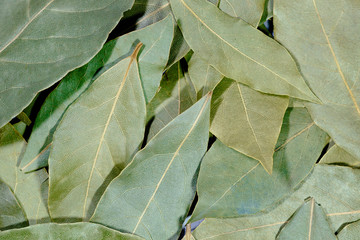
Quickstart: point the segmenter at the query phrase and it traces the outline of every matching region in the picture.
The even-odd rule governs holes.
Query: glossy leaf
[[[324,155],[320,161],[320,163],[325,164],[332,164],[345,165],[355,167],[360,167],[360,159],[358,159],[354,157],[344,150],[338,146],[336,145],[334,145],[334,146],[330,148],[326,154]]]
[[[213,90],[218,83],[222,80],[223,76],[221,73],[220,73],[213,67],[206,62],[196,53],[194,53],[191,57],[191,58],[188,62],[188,70],[190,78],[193,83],[198,96],[203,96],[207,94],[208,92]]]
[[[262,16],[265,5],[265,0],[254,0],[250,1],[246,0],[220,0],[219,7],[221,10],[234,17],[238,17],[255,27],[257,27],[259,23]]]
[[[137,56],[142,44],[138,44],[131,56],[120,61],[102,73],[86,91],[68,108],[55,133],[53,145],[49,160],[50,185],[49,194],[49,211],[53,219],[60,221],[64,218],[69,218],[87,220],[101,196],[107,185],[129,162],[141,143],[144,135],[146,112],[145,100],[138,70]]]
[[[327,220],[325,213],[320,205],[312,198],[305,200],[305,202],[294,214],[283,227],[279,233],[276,239],[281,240],[292,240],[290,239],[299,240],[304,239],[308,240],[315,239],[323,239],[332,240],[337,239]]]
[[[147,54],[139,57],[139,64],[140,74],[143,72],[142,80],[145,91],[149,97],[154,95],[158,87],[164,69],[166,64],[172,39],[173,29],[173,23],[172,16],[168,16],[167,18],[141,30],[132,32],[107,43],[99,53],[86,65],[68,74],[51,94],[47,98],[38,115],[29,140],[21,165],[22,169],[26,171],[31,171],[46,166],[51,146],[53,134],[65,111],[72,102],[92,83],[93,77],[97,70],[107,64],[108,64],[125,55],[132,49],[135,42],[140,40],[144,45],[143,52]]]
[[[202,239],[212,239],[216,240],[227,239],[231,240],[234,239],[261,240],[274,239],[279,231],[280,227],[286,223],[293,213],[303,202],[309,196],[314,197],[323,208],[326,213],[332,229],[335,231],[344,223],[354,221],[360,218],[360,193],[358,183],[360,180],[360,170],[337,166],[317,165],[312,173],[294,194],[282,201],[280,205],[268,211],[253,215],[230,219],[205,219],[193,233],[194,237],[199,240]]]
[[[35,96],[37,92],[52,85],[70,71],[88,62],[101,48],[110,32],[116,25],[125,11],[131,8],[134,0],[115,1],[111,0],[97,1],[98,0],[58,1],[53,0],[31,1],[13,0],[11,1],[2,1],[0,9],[0,93],[1,98],[0,113],[0,127],[4,125],[25,108]]]
[[[91,221],[103,224],[112,228],[136,234],[149,239],[168,239],[177,237],[181,230],[181,224],[185,219],[188,210],[195,195],[195,188],[196,174],[200,161],[206,150],[208,139],[210,107],[210,101],[211,95],[207,95],[190,108],[173,120],[164,128],[148,143],[144,149],[137,153],[132,161],[120,175],[112,181],[102,197],[91,220]]]
[[[211,3],[204,0],[170,0],[171,6],[181,30],[187,42],[193,51],[198,54],[207,62],[227,77],[249,86],[254,89],[265,93],[290,96],[306,100],[318,102],[317,98],[312,93],[301,76],[294,61],[286,49],[272,39],[267,37],[262,33],[251,26],[242,20],[230,16],[224,13]]]
[[[358,45],[360,37],[360,33],[355,26],[360,25],[360,2],[356,0],[337,1],[317,0],[310,0],[300,1],[275,1],[274,11],[275,37],[286,47],[296,59],[305,78],[311,88],[323,103],[323,105],[307,104],[309,111],[317,125],[328,132],[337,145],[355,157],[360,158],[360,88],[359,81],[360,49]]]
[[[27,226],[28,222],[20,205],[13,193],[7,185],[1,181],[0,182],[0,230],[3,230],[7,228],[22,227]]]
[[[210,131],[224,144],[244,154],[257,160],[262,164],[266,171],[271,174],[273,166],[273,156],[276,144],[279,136],[284,115],[289,101],[287,97],[283,97],[264,94],[256,91],[246,86],[229,79],[224,78],[215,89],[212,102],[211,117],[211,124]]]
[[[199,172],[197,188],[199,199],[194,211],[191,221],[199,220],[205,217],[236,217],[241,215],[252,214],[264,210],[291,193],[296,186],[309,174],[327,141],[327,136],[324,132],[314,125],[305,108],[299,108],[297,109],[289,109],[285,116],[283,125],[276,148],[274,156],[274,165],[272,174],[270,176],[261,166],[259,162],[236,151],[226,146],[218,140],[212,146],[205,156]]]
[[[48,178],[47,174],[44,169],[33,173],[26,174],[18,169],[18,162],[26,143],[20,134],[14,129],[12,125],[8,124],[0,129],[0,178],[12,191],[22,207],[30,224],[35,224],[49,221],[46,201],[43,197],[42,186],[43,182]]]
[[[147,138],[150,139],[154,136],[171,121],[187,109],[193,105],[196,101],[196,94],[194,90],[191,82],[189,78],[184,75],[180,62],[178,62],[171,67],[164,75],[163,79],[160,86],[160,90],[155,96],[151,102],[147,105],[147,111],[148,119],[150,119],[151,123],[148,136]]]
[[[0,233],[0,240],[6,240],[10,239],[15,240],[21,240],[25,239],[29,240],[50,239],[73,240],[97,240],[101,239],[128,240],[139,240],[143,238],[132,235],[116,231],[97,224],[89,223],[58,224],[52,223],[47,224],[41,224],[25,228],[5,231]]]
[[[356,240],[359,238],[360,232],[360,220],[357,221],[353,223],[351,223],[347,225],[342,229],[338,235],[338,239],[341,240]]]

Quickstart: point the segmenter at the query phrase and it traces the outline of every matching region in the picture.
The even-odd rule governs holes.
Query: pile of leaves
[[[13,0],[0,2],[0,239],[181,239],[182,226],[187,225],[185,239],[359,239],[360,223],[360,57],[360,1],[354,0],[184,0],[51,0],[34,1]],[[203,221],[192,233],[190,223]]]

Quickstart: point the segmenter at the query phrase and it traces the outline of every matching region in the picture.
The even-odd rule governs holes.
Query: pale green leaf
[[[339,240],[358,240],[360,235],[360,220],[358,220],[357,222],[351,223],[347,225],[342,229],[338,235]]]
[[[196,53],[225,76],[265,93],[290,96],[306,100],[318,102],[317,99],[308,87],[300,74],[294,61],[289,53],[278,43],[242,20],[228,15],[206,0],[170,0],[171,6],[181,30],[187,42],[191,48]]]
[[[129,33],[107,43],[99,53],[85,66],[70,73],[64,78],[53,92],[48,96],[39,113],[36,120],[23,158],[21,164],[22,169],[26,171],[31,171],[46,166],[54,132],[59,122],[68,106],[91,84],[95,72],[106,64],[109,64],[118,58],[128,53],[133,47],[134,42],[141,41],[144,45],[143,51],[147,55],[139,57],[139,67],[140,75],[143,71],[142,80],[145,91],[149,96],[153,96],[158,88],[162,74],[166,64],[172,39],[173,29],[173,23],[172,16],[169,15],[167,18],[140,30]]]
[[[212,101],[211,116],[211,124],[210,131],[224,144],[244,154],[257,160],[262,164],[266,171],[271,174],[273,166],[273,156],[282,125],[284,115],[288,105],[289,99],[285,97],[270,95],[258,92],[246,86],[226,78],[219,83],[215,89]]]
[[[223,76],[221,73],[220,73],[206,62],[196,53],[194,53],[191,57],[191,58],[188,62],[188,70],[190,78],[193,83],[198,96],[203,96],[207,94],[208,92],[213,90],[218,83],[222,80]]]
[[[49,192],[49,209],[52,219],[62,221],[66,218],[77,220],[87,220],[92,213],[96,205],[107,185],[130,161],[142,141],[145,129],[146,108],[145,101],[138,70],[137,56],[142,44],[138,44],[132,55],[120,61],[102,73],[94,82],[68,109],[64,115],[54,135],[54,140],[49,160],[50,185]]]
[[[9,231],[0,232],[0,240],[25,240],[46,240],[50,239],[73,240],[129,240],[139,240],[143,238],[132,235],[116,231],[97,224],[89,223],[58,224],[54,223],[49,223],[47,224],[41,224],[33,226],[20,229],[8,230]]]
[[[345,165],[355,167],[360,167],[360,159],[358,159],[354,157],[344,150],[338,146],[336,145],[334,145],[334,146],[330,148],[326,154],[324,155],[320,161],[320,163],[325,164],[334,164]]]
[[[108,0],[99,1],[95,0],[62,1],[48,0],[32,1],[12,0],[10,1],[1,1],[0,6],[0,99],[0,127],[4,125],[25,108],[35,96],[37,92],[52,85],[70,71],[88,62],[101,48],[110,32],[116,25],[126,10],[130,9],[133,4],[134,0],[124,0],[120,1]]]
[[[252,1],[246,0],[220,0],[219,8],[223,11],[230,15],[234,17],[239,17],[248,23],[255,27],[257,27],[259,23],[262,16],[265,5],[265,0],[250,0]]]
[[[207,95],[172,121],[164,128],[147,144],[145,148],[137,153],[132,161],[120,175],[112,181],[102,197],[91,220],[105,225],[115,229],[121,230],[142,236],[148,239],[168,239],[178,237],[181,230],[181,225],[185,218],[195,194],[196,173],[201,159],[207,148],[209,126],[210,104],[211,95]]]
[[[43,183],[47,178],[47,173],[43,170],[27,174],[21,171],[18,167],[18,162],[26,143],[20,134],[14,129],[12,125],[8,124],[0,129],[0,179],[7,185],[8,185],[21,205],[30,224],[35,224],[48,221],[49,217],[46,201],[44,201],[41,187]]]
[[[24,213],[19,203],[15,197],[13,193],[7,185],[1,181],[0,182],[0,230],[3,230],[7,228],[23,227],[28,225],[28,222]]]
[[[283,198],[287,195],[309,174],[327,141],[327,135],[322,130],[315,126],[305,108],[290,108],[286,113],[274,156],[274,163],[272,175],[268,174],[259,162],[236,151],[226,146],[218,140],[212,146],[205,156],[201,165],[198,181],[197,188],[199,199],[194,211],[191,221],[199,220],[205,217],[236,217],[241,215],[252,214],[264,210]]]
[[[360,26],[360,0],[346,0],[342,1],[332,0],[306,0],[302,1],[290,0],[288,1],[275,1],[274,12],[275,37],[286,47],[296,59],[301,71],[311,88],[323,103],[323,105],[307,104],[310,113],[318,126],[327,131],[337,145],[355,157],[360,158],[360,86],[359,82],[360,50],[360,32],[356,26]]]
[[[299,240],[324,239],[328,240],[337,239],[327,220],[325,213],[322,208],[313,198],[308,198],[305,202],[294,214],[281,229],[276,239],[281,240]]]
[[[180,62],[177,62],[165,73],[160,86],[160,90],[148,105],[147,110],[148,120],[150,120],[151,124],[147,138],[150,139],[154,136],[171,121],[187,109],[193,105],[196,101],[196,94],[191,82],[189,78],[184,75]]]
[[[346,167],[322,165],[317,165],[314,169],[313,173],[309,176],[296,192],[286,199],[277,207],[275,207],[268,212],[264,212],[257,214],[238,218],[228,219],[205,219],[193,233],[195,239],[207,239],[220,240],[224,239],[233,240],[237,239],[258,240],[263,240],[274,239],[281,226],[286,223],[293,213],[304,200],[310,196],[315,198],[320,205],[324,208],[332,229],[335,231],[344,223],[354,221],[360,218],[360,193],[358,184],[360,180],[360,170]]]

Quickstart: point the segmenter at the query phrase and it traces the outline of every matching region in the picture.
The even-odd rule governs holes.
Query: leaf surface
[[[354,157],[350,154],[338,146],[336,145],[335,145],[329,149],[325,155],[321,158],[320,163],[325,164],[337,164],[350,166],[355,167],[359,167],[360,165],[360,160]]]
[[[274,156],[274,165],[272,174],[270,176],[261,166],[259,162],[236,151],[226,146],[218,140],[215,142],[205,156],[201,166],[198,179],[197,188],[199,199],[191,219],[192,223],[205,217],[236,217],[241,215],[252,214],[264,210],[283,198],[287,195],[309,174],[327,141],[327,134],[314,125],[305,108],[299,108],[297,109],[289,109],[285,116],[283,125],[276,148]]]
[[[259,161],[270,175],[273,167],[273,156],[282,125],[284,115],[288,105],[289,99],[285,97],[264,94],[256,91],[244,85],[229,79],[224,78],[217,86],[214,91],[214,95],[212,100],[211,119],[211,124],[210,131],[225,145]]]
[[[274,13],[275,37],[286,47],[296,59],[302,72],[310,87],[323,103],[322,105],[306,104],[316,124],[327,132],[337,145],[355,157],[360,158],[360,76],[359,68],[360,64],[360,49],[359,45],[360,33],[356,27],[360,24],[360,2],[356,0],[346,0],[342,1],[330,0],[310,0],[300,1],[293,0],[275,2]]]
[[[167,18],[145,28],[122,36],[105,44],[101,51],[86,65],[68,74],[48,97],[41,108],[34,125],[21,165],[22,169],[26,171],[31,171],[46,166],[51,147],[53,134],[65,111],[71,103],[75,101],[82,92],[92,83],[94,75],[100,68],[127,54],[133,47],[134,42],[141,41],[144,45],[143,51],[145,54],[139,58],[139,68],[140,74],[143,73],[142,80],[145,91],[149,97],[154,95],[158,87],[164,69],[166,64],[173,33],[173,23],[172,16],[169,15]]]
[[[19,169],[18,164],[19,159],[23,150],[26,145],[25,141],[20,134],[16,131],[12,125],[8,124],[0,129],[0,179],[11,189],[19,203],[21,205],[30,224],[35,224],[49,221],[49,216],[47,208],[46,200],[44,200],[42,189],[43,184],[48,177],[46,171],[42,170],[32,173],[26,174]]]
[[[359,238],[360,232],[360,220],[357,221],[353,223],[351,223],[347,225],[342,229],[338,235],[338,239],[341,240],[356,240]]]
[[[110,32],[116,25],[125,11],[131,8],[134,0],[126,0],[120,1],[108,0],[100,1],[94,0],[60,1],[51,0],[31,1],[15,0],[11,1],[2,1],[0,15],[0,97],[0,127],[4,125],[25,108],[40,90],[47,88],[63,77],[68,72],[88,62],[101,48]]]
[[[1,231],[7,228],[22,227],[27,226],[28,222],[20,205],[10,188],[4,183],[0,180],[0,210],[1,208],[0,215],[0,229]]]
[[[30,240],[52,239],[73,240],[75,239],[80,240],[94,240],[103,239],[126,240],[139,240],[143,238],[132,235],[116,231],[97,224],[89,223],[58,224],[54,223],[50,223],[46,224],[41,224],[29,227],[18,229],[16,229],[0,232],[0,240],[6,240],[10,239],[15,240],[21,240],[25,239]]]
[[[180,62],[176,62],[164,75],[160,87],[160,91],[156,94],[152,101],[148,104],[147,111],[148,119],[151,119],[152,122],[149,130],[148,139],[150,139],[154,136],[171,121],[187,109],[193,105],[196,101],[196,94],[191,82],[189,78],[184,75]]]
[[[209,126],[210,104],[211,95],[208,94],[187,110],[172,121],[164,128],[147,144],[145,148],[137,153],[132,161],[122,173],[112,181],[102,197],[91,220],[93,222],[97,222],[115,229],[133,233],[148,239],[164,239],[177,238],[181,230],[181,225],[185,219],[188,210],[195,195],[195,189],[196,173],[201,159],[207,148]]]
[[[63,218],[69,218],[87,220],[108,184],[129,162],[141,143],[144,135],[146,112],[145,100],[138,70],[137,56],[142,44],[138,44],[132,55],[116,63],[101,74],[87,90],[68,108],[55,133],[53,145],[49,160],[50,185],[49,194],[49,210],[52,218],[59,221]]]
[[[212,239],[216,240],[225,239],[238,239],[261,240],[274,239],[282,225],[286,223],[293,213],[304,200],[310,196],[316,199],[319,204],[323,207],[326,213],[332,229],[336,231],[343,223],[354,221],[360,218],[360,199],[358,183],[360,180],[360,170],[346,167],[322,165],[317,165],[312,173],[294,194],[280,203],[280,205],[268,211],[253,215],[230,219],[205,219],[193,233],[195,239]]]
[[[306,200],[304,204],[299,208],[283,227],[279,233],[276,239],[281,240],[290,240],[292,239],[297,240],[304,239],[308,240],[315,239],[325,239],[332,240],[337,239],[327,220],[325,213],[320,205],[312,198]]]
[[[318,102],[317,98],[312,93],[301,76],[294,61],[286,49],[272,39],[267,37],[262,33],[240,19],[234,18],[223,12],[211,3],[204,0],[188,1],[190,0],[171,0],[170,3],[180,28],[187,42],[193,51],[197,53],[207,62],[227,77],[235,80],[249,86],[254,89],[265,93],[290,96],[306,100]]]

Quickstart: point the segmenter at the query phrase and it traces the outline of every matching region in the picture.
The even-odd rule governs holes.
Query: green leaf
[[[294,214],[283,227],[279,233],[276,239],[283,240],[292,240],[290,239],[299,240],[304,239],[308,240],[313,239],[325,239],[329,240],[333,239],[337,239],[327,220],[325,213],[322,208],[313,198],[308,198],[305,202]]]
[[[26,143],[20,134],[14,129],[12,125],[8,124],[0,129],[0,179],[7,185],[8,185],[21,205],[30,224],[35,224],[49,221],[49,216],[46,201],[43,197],[42,186],[43,182],[48,178],[47,173],[43,170],[27,174],[21,171],[18,167],[18,162]]]
[[[285,97],[264,94],[256,91],[246,86],[229,79],[224,78],[217,86],[214,91],[214,95],[212,100],[211,119],[211,124],[210,131],[224,144],[244,154],[257,160],[262,164],[266,171],[271,174],[273,166],[273,156],[276,144],[279,136],[284,115],[288,105],[289,99]]]
[[[101,239],[128,240],[139,240],[143,238],[132,235],[116,231],[97,224],[89,223],[58,224],[52,223],[47,224],[41,224],[33,226],[20,229],[8,230],[9,231],[0,232],[0,240],[6,240],[10,239],[15,240],[24,240],[22,239],[31,240],[59,239],[64,240],[97,240]]]
[[[139,68],[140,74],[143,73],[142,80],[145,91],[149,96],[153,96],[157,89],[168,57],[173,31],[173,23],[172,16],[169,15],[166,19],[142,29],[142,30],[132,32],[107,43],[99,53],[85,66],[70,73],[64,78],[53,92],[48,96],[39,113],[35,122],[21,165],[22,169],[28,171],[35,170],[39,168],[47,166],[47,162],[50,151],[50,146],[52,142],[52,137],[57,126],[65,111],[72,102],[92,83],[93,77],[97,70],[105,65],[110,63],[127,54],[135,42],[140,40],[144,45],[143,51],[147,55],[139,57]]]
[[[50,185],[49,194],[49,211],[52,219],[63,222],[65,218],[76,220],[87,220],[92,213],[105,188],[113,178],[117,176],[124,167],[128,164],[140,145],[144,136],[146,112],[145,100],[138,70],[137,56],[142,44],[138,44],[132,55],[120,61],[102,73],[86,91],[68,108],[55,133],[54,140],[49,160]]]
[[[160,90],[148,105],[147,110],[148,120],[152,121],[150,126],[149,133],[147,138],[150,139],[156,135],[159,131],[175,118],[190,107],[196,102],[196,94],[194,90],[191,82],[189,78],[184,75],[180,62],[178,62],[165,72],[162,82],[161,81]]]
[[[185,218],[195,194],[196,173],[201,159],[207,148],[209,126],[210,104],[211,95],[208,94],[186,111],[178,116],[164,128],[147,144],[145,148],[137,153],[132,161],[120,175],[112,181],[102,197],[91,220],[105,225],[115,229],[119,229],[151,239],[168,239],[177,237],[181,230],[181,225]]]
[[[223,11],[230,15],[234,17],[239,17],[248,23],[255,27],[257,27],[259,23],[262,16],[265,5],[265,0],[254,0],[250,1],[246,0],[220,0],[219,8]]]
[[[29,225],[25,215],[19,203],[15,197],[13,193],[7,185],[1,181],[0,182],[0,230],[3,230],[7,228],[22,227]]]
[[[347,222],[354,221],[360,218],[360,193],[358,185],[360,178],[360,170],[346,167],[322,165],[317,165],[312,173],[300,187],[297,191],[288,198],[281,202],[279,206],[275,207],[269,211],[249,216],[229,219],[205,219],[193,233],[194,237],[199,240],[202,239],[212,239],[216,240],[229,239],[245,239],[249,240],[268,239],[274,239],[281,226],[286,223],[293,213],[304,200],[310,196],[315,198],[322,207],[326,213],[332,229],[337,229],[343,224]]]
[[[309,174],[327,141],[327,135],[322,130],[315,126],[305,108],[288,109],[286,113],[274,156],[274,165],[272,174],[270,176],[261,166],[259,162],[236,151],[226,146],[218,140],[212,146],[205,156],[200,169],[197,187],[199,199],[194,211],[191,221],[199,220],[205,217],[236,217],[240,215],[253,214],[267,208],[291,193],[296,186]]]
[[[320,163],[325,164],[337,164],[350,166],[355,167],[360,167],[360,159],[358,159],[354,157],[344,150],[338,146],[336,145],[334,145],[334,146],[330,148],[326,154],[324,155],[320,161]]]
[[[24,109],[35,96],[37,92],[50,86],[60,79],[71,70],[88,62],[102,47],[110,31],[114,28],[125,11],[132,7],[134,0],[115,1],[111,0],[99,1],[95,0],[65,1],[46,0],[40,1],[30,1],[14,0],[12,1],[2,1],[0,9],[0,87],[1,104],[0,109],[0,127],[4,125]]]
[[[359,238],[360,232],[360,220],[357,221],[353,223],[351,223],[347,225],[342,229],[338,235],[338,239],[341,240],[356,240]]]
[[[266,93],[290,96],[306,100],[318,102],[318,100],[310,90],[301,76],[293,59],[286,49],[272,39],[267,37],[262,33],[251,26],[242,20],[230,16],[224,13],[211,3],[204,0],[170,0],[171,6],[179,25],[186,40],[192,50],[220,72],[227,77],[249,86],[254,89]]]
[[[213,90],[218,83],[222,80],[223,76],[221,73],[220,73],[201,58],[200,58],[199,54],[195,53],[191,56],[191,58],[188,62],[188,70],[190,78],[194,85],[196,91],[199,97],[200,96],[201,97],[207,94],[208,92]]]
[[[355,157],[360,159],[360,104],[359,63],[360,49],[359,45],[360,33],[356,26],[360,17],[360,2],[356,0],[337,1],[333,0],[311,0],[301,1],[292,0],[275,2],[274,11],[275,37],[286,47],[296,59],[301,71],[311,88],[323,103],[322,105],[306,104],[316,124],[327,132],[337,145]]]

